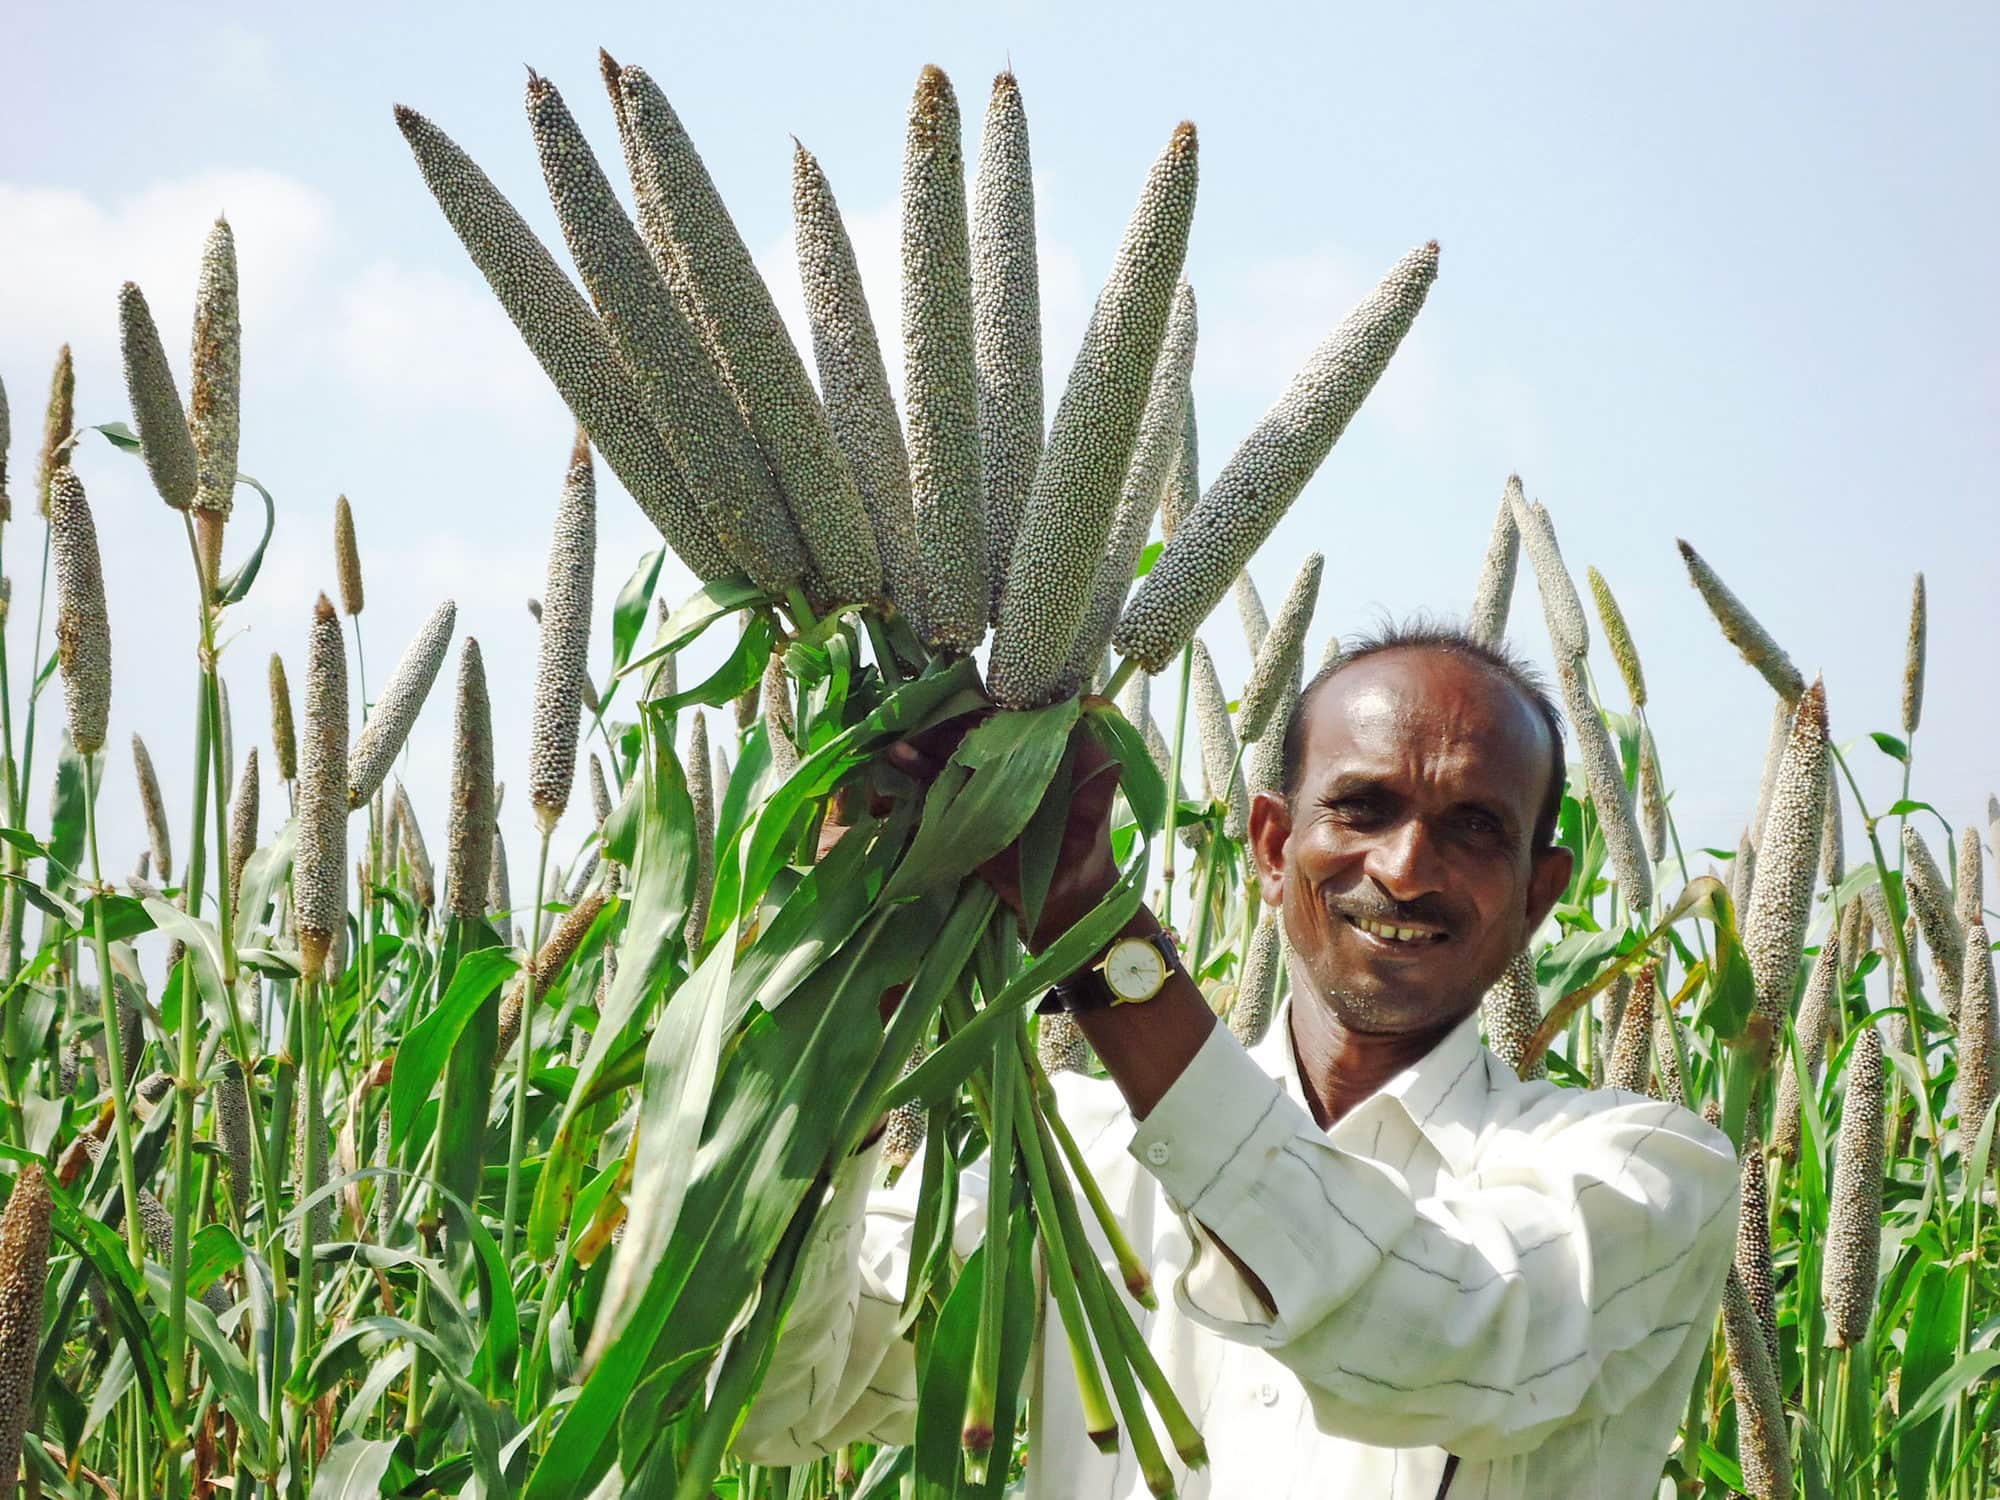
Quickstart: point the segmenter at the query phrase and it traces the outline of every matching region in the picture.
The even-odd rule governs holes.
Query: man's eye
[[[1497,818],[1482,812],[1470,811],[1460,815],[1459,824],[1465,834],[1475,839],[1490,840],[1500,837],[1504,832],[1503,826]]]
[[[1347,797],[1332,800],[1328,805],[1329,810],[1338,821],[1352,825],[1365,825],[1379,820],[1382,815],[1382,809],[1379,799],[1367,797]]]

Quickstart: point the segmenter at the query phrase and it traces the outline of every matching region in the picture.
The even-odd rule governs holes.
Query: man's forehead
[[[1475,771],[1485,769],[1507,782],[1529,781],[1527,789],[1538,795],[1548,762],[1548,729],[1538,712],[1512,683],[1481,662],[1452,653],[1418,648],[1392,648],[1348,666],[1323,683],[1310,705],[1303,769],[1311,780],[1384,759],[1401,760],[1414,756]]]

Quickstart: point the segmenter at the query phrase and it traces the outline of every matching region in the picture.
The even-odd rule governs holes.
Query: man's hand
[[[1117,788],[1116,763],[1082,723],[1072,731],[1075,754],[1071,763],[1070,799],[1055,866],[1034,933],[1028,934],[1028,950],[1038,955],[1099,903],[1119,876],[1109,842],[1110,813]],[[981,866],[978,872],[1025,925],[1025,906],[1020,886],[1020,854],[1017,842]]]

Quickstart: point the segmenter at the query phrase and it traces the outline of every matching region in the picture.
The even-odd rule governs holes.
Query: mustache
[[[1399,901],[1385,897],[1345,896],[1326,903],[1335,915],[1353,920],[1366,920],[1388,925],[1434,928],[1449,935],[1458,930],[1455,915],[1438,898],[1425,896],[1406,901]]]

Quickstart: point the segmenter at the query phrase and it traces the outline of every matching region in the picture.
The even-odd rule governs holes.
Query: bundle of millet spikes
[[[704,683],[648,702],[649,755],[672,762],[671,713],[762,688],[764,713],[743,753],[763,771],[764,802],[739,822],[680,954],[613,988],[617,1016],[660,1015],[658,1035],[740,1029],[753,1014],[787,1017],[847,971],[908,990],[881,1037],[848,1037],[843,1068],[821,1076],[823,1120],[785,1126],[797,1175],[754,1182],[766,1215],[738,1248],[740,1265],[769,1266],[817,1211],[821,1183],[887,1105],[994,1132],[997,1181],[1024,1173],[1095,1430],[1112,1447],[1121,1419],[1156,1492],[1172,1484],[1137,1391],[1151,1394],[1185,1462],[1201,1461],[1199,1442],[1135,1337],[1126,1305],[1084,1249],[1075,1195],[1055,1160],[1079,1170],[1029,1042],[1023,1003],[1074,967],[1133,907],[1153,840],[1178,809],[1146,738],[1108,702],[1138,673],[1205,658],[1192,638],[1345,428],[1413,322],[1437,270],[1437,245],[1419,245],[1327,339],[1202,495],[1193,492],[1195,299],[1181,276],[1198,179],[1195,127],[1177,126],[1150,170],[1046,431],[1030,148],[1021,91],[1009,73],[995,80],[969,201],[959,102],[941,70],[924,68],[909,108],[901,189],[904,383],[900,412],[828,173],[803,144],[792,162],[796,238],[818,389],[682,122],[648,72],[601,57],[633,200],[630,214],[552,81],[531,73],[526,98],[531,135],[582,293],[486,176],[431,120],[400,106],[395,117],[446,217],[598,453],[703,586],[627,672],[649,672],[723,614],[740,611],[746,625],[728,664]],[[667,1223],[623,1234],[585,1359],[594,1383],[629,1382],[720,1335],[758,1292],[754,1276],[703,1287],[712,1314],[651,1323],[664,1266],[719,1266],[724,1243],[695,1211],[702,1184],[749,1168],[673,1163],[668,1139],[651,1140],[633,1175],[629,1219],[663,1205]],[[1104,905],[1034,959],[974,869],[1007,846],[1059,828],[1078,745],[1089,738],[1115,760],[1137,851]],[[983,1479],[995,1422],[1012,1410],[998,1368],[1010,1299],[1005,1213],[993,1215],[963,1433],[966,1473]],[[756,1062],[692,1052],[671,1087],[708,1103],[684,1116],[717,1132]],[[807,899],[770,907],[769,882],[787,864],[868,881],[867,902],[800,921]],[[1254,742],[1300,685],[1302,615],[1258,684]],[[1238,745],[1203,734],[1209,777],[1239,838],[1248,802]],[[928,788],[897,775],[884,752],[916,735],[949,760]],[[725,1353],[708,1420],[726,1428],[736,1363],[756,1358],[740,1333]],[[600,1472],[606,1435],[578,1414],[562,1428]],[[1165,501],[1169,539],[1134,593],[1142,550]],[[1260,940],[1259,991],[1278,967],[1274,934]],[[569,1184],[545,1171],[531,1221]],[[635,922],[649,886],[643,850],[632,873]],[[588,1078],[610,1055],[603,1029],[580,1066]],[[1202,723],[1228,718],[1216,689],[1202,691]],[[1121,1249],[1132,1293],[1147,1300],[1143,1269]],[[1045,863],[1023,896],[1034,911],[1048,882]],[[813,1046],[799,1038],[782,1064],[801,1069]],[[818,836],[828,818],[848,831],[837,845]],[[1252,769],[1267,784],[1277,761],[1267,750]]]

